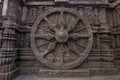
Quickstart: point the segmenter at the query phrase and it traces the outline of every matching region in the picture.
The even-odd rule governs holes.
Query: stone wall
[[[44,1],[36,0],[28,0],[24,1],[14,0],[9,0],[8,5],[7,15],[3,16],[1,16],[1,20],[0,25],[1,23],[0,32],[0,47],[1,51],[0,56],[0,80],[13,80],[11,79],[17,75],[15,74],[22,74],[26,73],[31,74],[36,74],[41,76],[42,77],[56,77],[54,76],[61,77],[70,77],[71,74],[75,75],[72,77],[77,77],[95,75],[110,75],[114,74],[119,73],[120,63],[120,21],[120,4],[119,0],[113,1],[103,0],[99,1],[99,0],[94,1],[94,0],[90,1],[78,0],[72,0],[66,1],[68,0],[63,0],[62,2],[58,0],[53,1],[53,0]],[[61,70],[60,69],[58,73],[54,73],[56,72],[56,70],[50,69],[40,62],[37,59],[31,47],[30,43],[31,28],[34,24],[37,18],[46,11],[47,11],[54,8],[61,8],[63,7],[71,9],[72,9],[76,11],[82,16],[87,19],[92,30],[94,40],[92,49],[87,58],[83,63],[74,69],[68,70]],[[67,75],[62,75],[62,74],[66,74]]]

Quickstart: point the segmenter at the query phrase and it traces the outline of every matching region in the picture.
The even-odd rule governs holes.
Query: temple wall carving
[[[112,0],[108,1],[108,0],[95,1],[93,0],[89,2],[90,1],[79,0],[81,1],[75,0],[68,0],[70,1],[65,0],[61,1],[57,0],[39,1],[41,0],[22,0],[24,1],[17,0],[19,1],[13,0],[8,0],[8,7],[7,14],[6,16],[2,16],[3,2],[0,3],[0,17],[1,15],[0,22],[0,55],[0,80],[12,80],[18,74],[22,74],[27,73],[36,74],[42,77],[44,76],[47,77],[56,77],[54,76],[61,77],[70,77],[70,74],[73,74],[72,78],[73,77],[88,76],[93,75],[105,75],[116,74],[119,72],[120,66],[120,12],[120,2],[117,0]],[[64,37],[69,37],[69,32],[68,32],[64,30],[62,32],[67,35],[61,36],[61,34],[59,38],[59,33],[57,33],[57,30],[54,30],[54,26],[45,18],[47,18],[52,20],[51,15],[54,19],[53,15],[58,16],[58,12],[61,10],[66,11],[65,16],[72,16],[73,21],[75,16],[79,14],[82,17],[81,22],[86,23],[88,22],[90,29],[92,33],[86,31],[80,32],[83,34],[87,34],[89,33],[91,38],[85,38],[89,40],[93,38],[93,44],[89,47],[88,52],[89,53],[84,56],[88,56],[82,61],[84,62],[78,63],[81,65],[75,66],[73,70],[67,66],[69,71],[65,70],[63,70],[67,68],[62,67],[59,73],[55,73],[54,67],[56,69],[54,64],[47,65],[43,58],[43,62],[39,60],[39,57],[35,55],[37,54],[36,49],[32,46],[35,44],[40,44],[46,42],[41,40],[40,39],[41,43],[35,39],[34,44],[32,42],[33,38],[32,39],[33,34],[40,33],[38,32],[43,33],[41,31],[37,30],[41,25],[45,26],[46,27],[45,21],[50,25],[53,27],[47,28],[47,30],[52,29],[52,32],[55,32],[55,40],[58,41],[58,44],[66,44],[67,40],[69,40],[69,38],[59,39],[60,38],[66,36]],[[45,34],[45,38],[49,41],[54,37],[48,33],[46,36]],[[62,23],[65,23],[60,20],[63,18],[57,18],[62,22],[58,22],[55,24],[59,23],[60,27],[62,27]],[[50,46],[46,47],[40,48],[42,50],[47,49],[49,51]],[[77,34],[71,38],[76,40],[76,36],[80,36]],[[72,55],[72,52],[76,52],[76,54],[78,50],[74,49],[71,53]],[[48,61],[52,54],[48,54],[50,55],[47,57]],[[81,50],[83,49],[85,44],[83,44]],[[40,49],[37,50],[41,53],[43,52],[39,50]],[[90,44],[88,40],[88,43],[86,40],[86,43]],[[77,12],[75,13],[71,12],[73,11]],[[46,19],[43,21],[42,23],[42,19]],[[84,39],[82,43],[85,43]],[[71,62],[68,59],[68,63]],[[58,61],[56,57],[56,61]],[[80,23],[80,21],[77,22]],[[42,37],[44,37],[43,34]],[[84,38],[84,36],[81,37]],[[80,70],[83,69],[83,71]],[[45,29],[44,27],[42,28]],[[61,47],[59,48],[62,49]],[[52,65],[52,70],[51,68]]]

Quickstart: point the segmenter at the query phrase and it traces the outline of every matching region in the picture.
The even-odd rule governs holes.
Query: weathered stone
[[[120,76],[110,76],[113,75],[119,74],[120,68],[120,0],[0,0],[0,17],[1,15],[0,22],[0,80],[13,80],[17,75],[26,74],[32,74],[31,76],[27,75],[20,76],[15,80],[39,80],[43,80],[39,77],[46,78],[50,78],[53,80],[59,80],[63,78],[78,80],[119,80]],[[102,76],[100,77],[91,77],[93,76]],[[58,78],[52,78],[56,76]]]

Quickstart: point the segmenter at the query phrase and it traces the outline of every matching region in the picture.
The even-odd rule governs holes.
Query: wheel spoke
[[[60,19],[59,24],[62,30],[63,29],[64,29],[65,24],[64,19],[64,12],[62,11],[60,11]]]
[[[77,45],[81,47],[86,48],[86,46],[76,42],[77,41],[70,41],[76,45]]]
[[[57,52],[55,52],[51,60],[51,62],[52,64],[57,54]]]
[[[89,35],[81,35],[77,33],[74,33],[70,35],[70,38],[75,39],[76,40],[77,39],[81,39],[79,38],[84,39],[88,39],[89,37]]]
[[[50,25],[50,29],[54,31],[56,31],[56,25],[51,22],[51,21],[46,17],[44,18],[46,22]]]
[[[41,54],[42,57],[46,56],[48,53],[55,49],[56,43],[57,42],[52,42],[54,43],[49,43],[48,48],[46,51]]]
[[[64,59],[65,49],[62,43],[59,50],[60,57],[61,61],[60,59],[60,64],[63,64],[64,63]]]
[[[84,27],[82,27],[78,29],[73,31],[74,33],[87,29]]]
[[[43,26],[42,24],[41,27],[38,28],[44,31],[49,33],[54,34],[53,32],[48,30],[44,28],[42,28]]]
[[[65,53],[67,57],[68,57],[72,56],[70,54],[70,49],[68,43],[67,43],[65,47],[66,51],[66,53]]]
[[[50,40],[54,38],[54,35],[49,33],[45,34],[39,34],[35,35],[35,38],[42,38],[48,40]]]
[[[70,19],[70,15],[68,15],[65,23],[67,24],[65,25],[69,24]]]
[[[41,54],[43,55],[39,55],[43,57],[47,55],[51,50],[46,50],[46,51]]]
[[[79,56],[81,55],[78,53],[80,53],[77,48],[75,44],[74,43],[70,43],[70,41],[68,44],[70,49],[74,52]]]
[[[71,31],[75,29],[73,28],[75,28],[77,23],[79,22],[80,18],[77,18],[74,22],[73,20],[73,24],[72,22],[68,27],[68,31]]]
[[[39,48],[43,46],[47,45],[51,42],[47,42],[38,46],[37,47]]]

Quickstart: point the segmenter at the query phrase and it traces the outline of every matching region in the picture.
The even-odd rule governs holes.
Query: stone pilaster
[[[116,0],[115,4],[114,2],[115,12],[115,18],[116,22],[114,28],[113,29],[113,33],[115,33],[114,36],[115,40],[112,41],[115,43],[114,55],[115,59],[114,58],[115,62],[114,60],[116,66],[120,69],[120,62],[119,64],[120,60],[120,55],[119,57],[120,53],[120,0]]]
[[[17,75],[18,71],[17,64],[16,65],[17,53],[17,48],[16,44],[17,38],[17,29],[15,28],[19,27],[17,25],[18,18],[20,15],[18,17],[18,15],[17,11],[18,13],[20,8],[19,5],[19,0],[8,0],[7,7],[4,8],[6,9],[4,14],[6,15],[3,15],[4,19],[3,17],[3,22],[2,29],[3,27],[2,40],[1,48],[0,52],[1,50],[0,55],[0,80],[13,80],[13,78]]]
[[[118,5],[117,6],[115,9],[116,18],[115,16],[116,19],[116,28],[120,29],[120,4]]]
[[[14,30],[16,26],[16,22],[14,20],[8,19],[4,21],[3,25],[4,29],[2,39],[1,51],[0,55],[1,53],[0,57],[1,61],[0,66],[0,76],[2,76],[0,80],[12,80],[12,79],[16,74],[17,68],[15,62],[16,64],[17,55],[15,43],[17,39],[16,37],[17,35],[16,36],[16,31]]]
[[[100,27],[104,30],[102,31],[108,32],[109,31],[109,27],[107,25],[107,19],[106,15],[107,17],[106,11],[106,7],[101,7],[99,11],[99,17]]]

